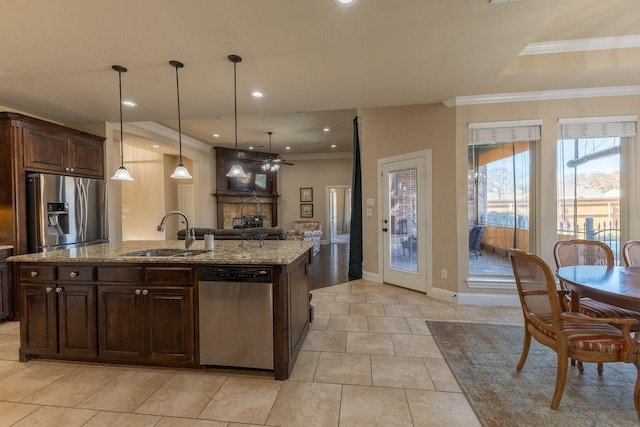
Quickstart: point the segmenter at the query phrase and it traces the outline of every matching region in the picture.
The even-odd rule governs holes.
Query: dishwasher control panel
[[[208,266],[199,267],[198,276],[199,282],[208,281],[228,281],[251,282],[262,282],[271,283],[273,279],[273,271],[271,268],[257,267],[230,267]]]

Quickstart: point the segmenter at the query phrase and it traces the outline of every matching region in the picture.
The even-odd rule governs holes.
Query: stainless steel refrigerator
[[[71,248],[94,243],[103,243],[108,241],[107,209],[107,199],[106,182],[101,180],[46,174],[30,174],[27,178],[27,220],[28,252],[41,252],[52,249]]]

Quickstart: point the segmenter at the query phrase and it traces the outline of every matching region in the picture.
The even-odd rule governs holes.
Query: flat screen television
[[[259,173],[251,171],[245,171],[247,176],[243,178],[232,178],[234,177],[228,179],[228,189],[234,191],[250,191],[263,192],[267,191],[267,175],[264,173]]]

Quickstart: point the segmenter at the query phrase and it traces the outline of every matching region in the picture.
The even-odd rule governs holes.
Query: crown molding
[[[172,129],[158,123],[156,122],[146,121],[144,122],[131,122],[130,124],[177,142],[179,141],[179,133]],[[182,143],[203,151],[208,151],[213,147],[198,140],[183,134],[182,137]]]
[[[640,35],[628,35],[624,36],[620,36],[580,39],[539,42],[529,43],[519,54],[519,56],[549,54],[575,52],[612,49],[631,48],[635,48],[640,47]]]
[[[493,104],[498,103],[539,101],[565,99],[617,96],[625,96],[640,95],[640,86],[634,86],[605,87],[595,88],[584,88],[572,89],[552,90],[528,92],[520,92],[497,94],[491,94],[472,96],[463,96],[451,98],[444,100],[443,104],[448,107],[468,105]]]

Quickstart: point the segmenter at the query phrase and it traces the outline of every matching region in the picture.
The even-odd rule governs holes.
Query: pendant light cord
[[[179,163],[182,164],[182,154],[181,131],[181,124],[180,101],[180,94],[179,85],[178,70],[179,66],[175,65],[176,76],[176,80],[177,98],[178,118],[178,122],[179,144],[179,153],[180,158]]]
[[[238,160],[238,139],[237,116],[237,73],[236,71],[237,61],[234,61],[234,118],[235,138],[236,160],[237,162]]]
[[[119,83],[119,98],[120,102],[119,103],[120,125],[120,151],[121,163],[121,167],[124,167],[124,163],[123,142],[123,118],[122,95],[122,80],[121,82],[122,69],[118,69]]]

